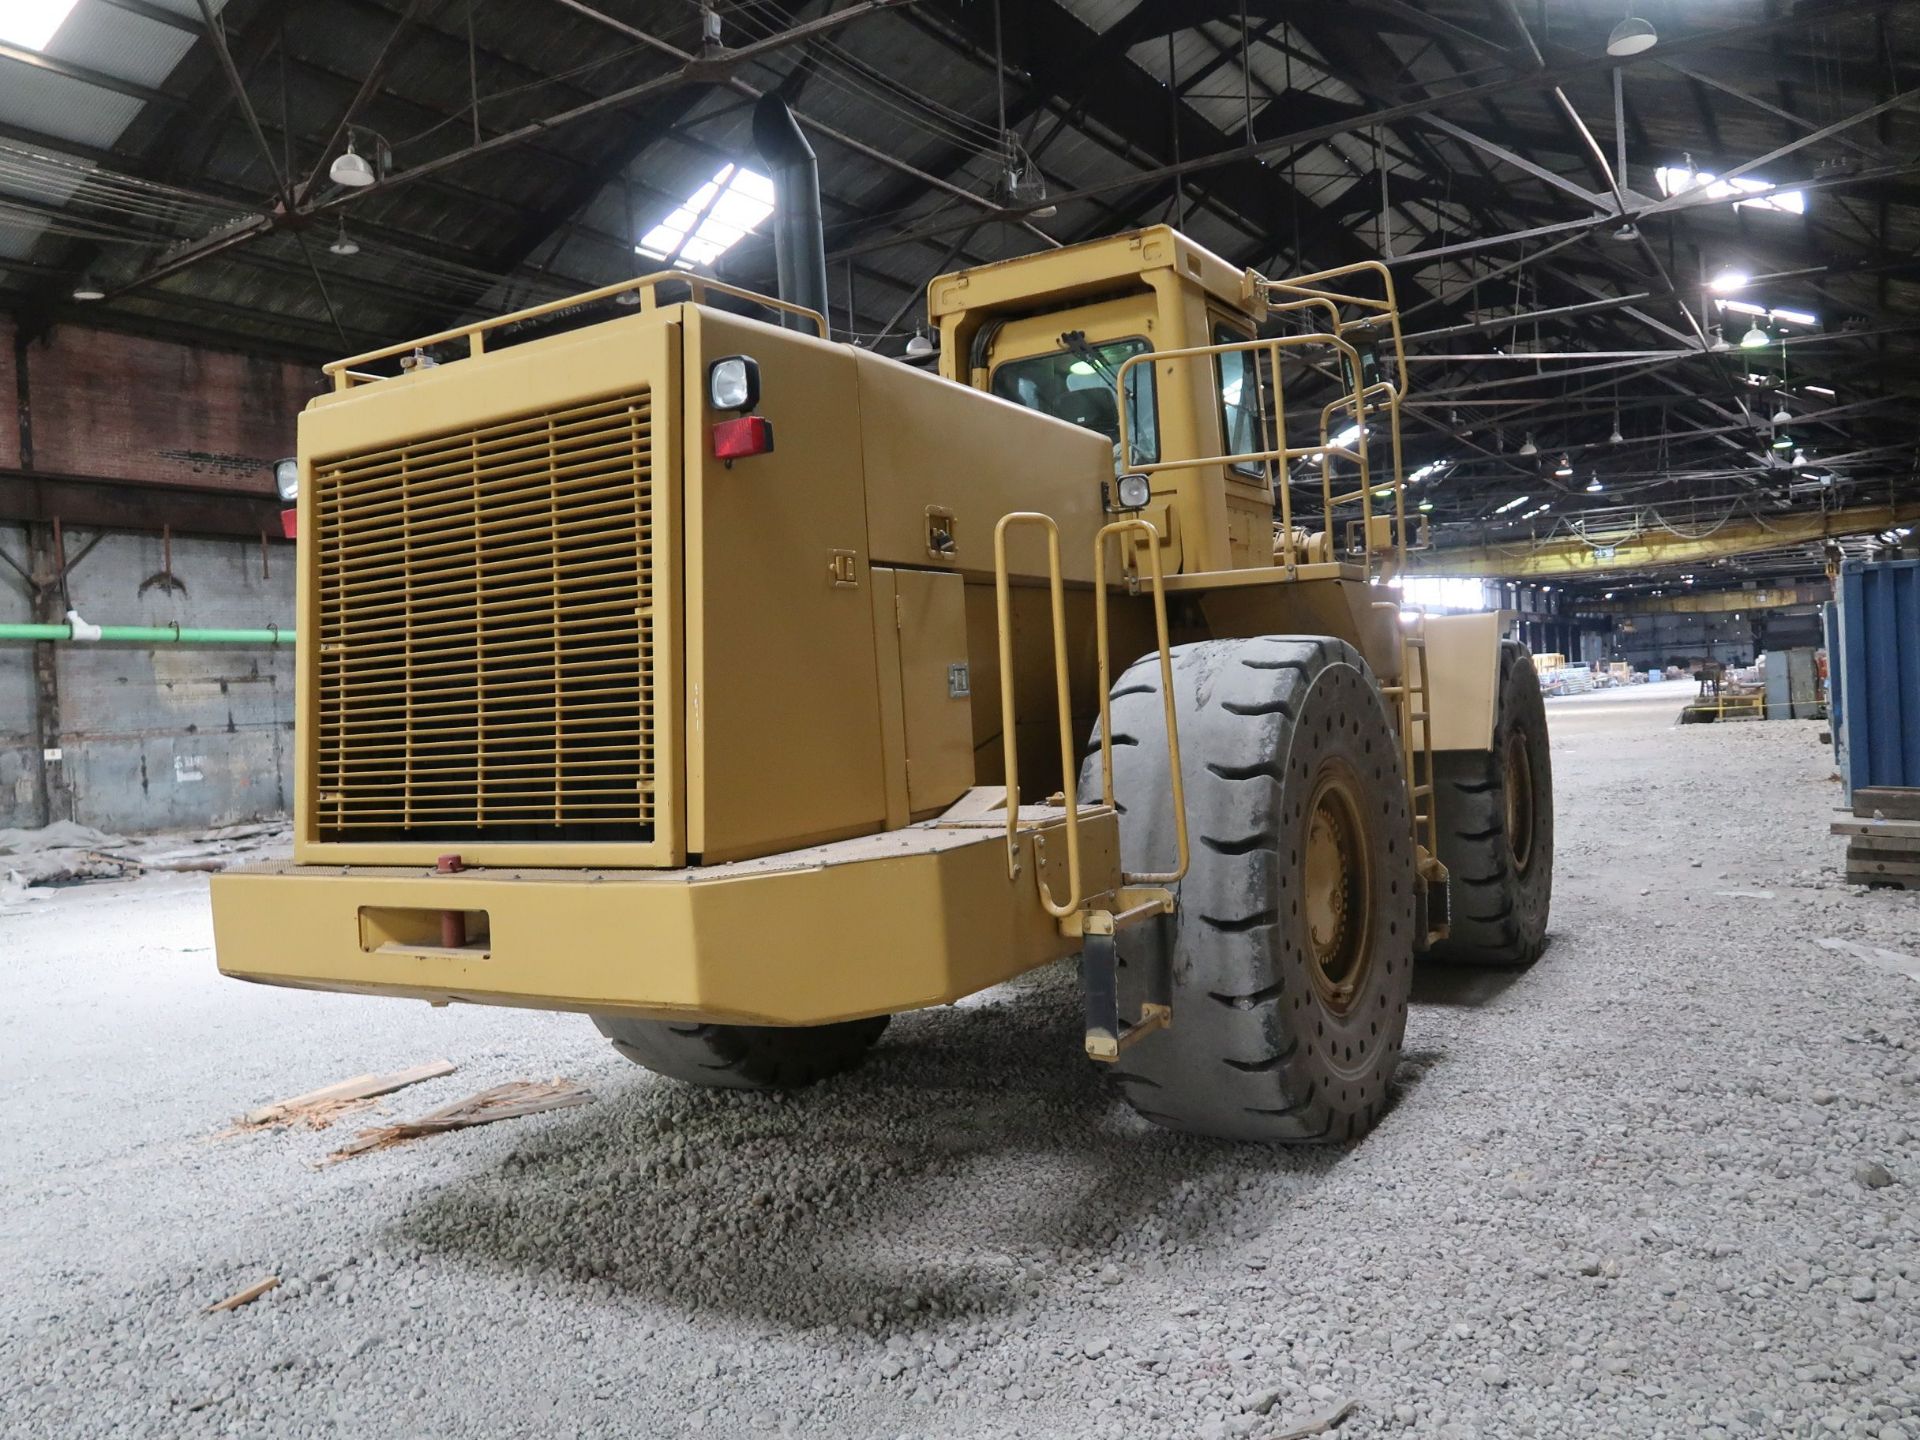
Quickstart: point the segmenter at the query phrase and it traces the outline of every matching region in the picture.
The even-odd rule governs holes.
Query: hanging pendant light
[[[376,177],[372,165],[354,149],[353,141],[349,140],[347,149],[333,161],[329,169],[329,177],[334,183],[350,188],[361,188],[374,184]]]
[[[1524,443],[1518,452],[1521,456],[1534,456],[1538,454],[1538,449],[1530,432],[1528,432]]]
[[[1616,415],[1611,433],[1608,438],[1610,444],[1616,445],[1623,444],[1625,439],[1620,427],[1619,421]]]
[[[1764,347],[1771,343],[1772,337],[1756,322],[1743,336],[1740,343],[1743,348],[1759,348]]]
[[[1563,454],[1560,458],[1554,473],[1558,478],[1570,478],[1574,472],[1567,455]]]
[[[1630,15],[1612,30],[1607,40],[1606,49],[1609,55],[1618,58],[1628,57],[1642,53],[1654,46],[1658,41],[1657,31],[1649,21]]]
[[[911,358],[920,358],[933,354],[935,347],[923,330],[917,330],[914,336],[910,338],[905,347],[905,354]]]
[[[1771,417],[1772,423],[1776,425],[1784,425],[1792,423],[1793,417],[1782,401]]]
[[[342,219],[335,239],[328,247],[330,253],[342,257],[349,257],[359,253],[361,247],[346,233]]]

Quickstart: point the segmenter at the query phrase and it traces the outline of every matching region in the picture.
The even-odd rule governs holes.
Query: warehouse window
[[[1741,175],[1723,181],[1711,173],[1695,171],[1685,167],[1657,167],[1655,174],[1657,183],[1663,195],[1670,196],[1696,191],[1710,198],[1725,199],[1739,194],[1752,197],[1735,200],[1734,208],[1760,208],[1804,215],[1806,204],[1804,192],[1795,190],[1777,190],[1775,183]]]
[[[32,50],[44,50],[74,8],[76,0],[8,0],[0,5],[0,41]]]
[[[641,238],[636,250],[643,256],[689,270],[700,265],[708,265],[732,248],[774,211],[773,181],[758,172],[729,164]]]

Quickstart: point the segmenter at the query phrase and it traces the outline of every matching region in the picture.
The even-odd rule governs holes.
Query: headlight
[[[1144,509],[1149,503],[1151,496],[1149,476],[1138,474],[1120,476],[1117,485],[1118,509],[1132,511]]]
[[[274,464],[274,483],[280,499],[289,505],[297,499],[298,489],[298,463],[296,458],[284,458]]]
[[[709,400],[714,409],[728,411],[748,411],[756,407],[760,398],[760,380],[758,366],[754,360],[745,356],[731,356],[714,361],[709,368]]]

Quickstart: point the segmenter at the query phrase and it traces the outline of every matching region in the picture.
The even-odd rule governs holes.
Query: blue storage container
[[[1843,561],[1828,624],[1830,709],[1837,759],[1849,800],[1855,787],[1920,787],[1920,560],[1869,561]]]

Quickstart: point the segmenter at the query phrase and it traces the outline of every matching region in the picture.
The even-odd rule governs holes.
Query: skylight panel
[[[1761,208],[1796,214],[1805,214],[1805,194],[1800,190],[1778,190],[1775,183],[1744,175],[1722,180],[1712,173],[1695,171],[1685,167],[1658,167],[1655,172],[1656,182],[1665,196],[1697,192],[1710,198],[1725,199],[1740,195],[1751,197],[1735,200],[1734,208]]]
[[[74,8],[77,0],[5,0],[0,5],[0,41],[36,51],[42,51]]]
[[[774,194],[771,179],[757,172],[729,164],[642,237],[636,249],[641,255],[686,269],[711,264],[738,243],[774,211]]]

